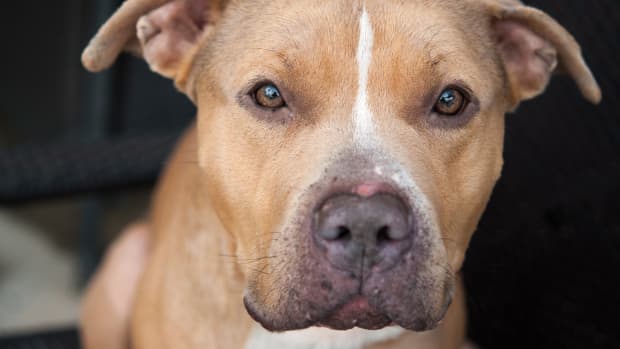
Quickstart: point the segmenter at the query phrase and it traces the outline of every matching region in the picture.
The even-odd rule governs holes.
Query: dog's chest
[[[401,335],[404,331],[402,328],[394,327],[374,331],[359,329],[354,329],[346,331],[338,331],[321,328],[311,328],[303,330],[280,333],[275,333],[269,332],[258,325],[254,327],[244,349],[271,349],[275,348],[292,349],[362,349],[370,345],[393,339]]]

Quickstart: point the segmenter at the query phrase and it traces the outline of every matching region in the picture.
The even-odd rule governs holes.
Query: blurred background
[[[82,49],[95,31],[121,2],[114,0],[59,0],[51,2],[13,2],[0,13],[0,31],[3,35],[0,88],[0,348],[77,348],[77,312],[80,293],[106,247],[124,225],[146,215],[153,183],[180,133],[193,119],[194,107],[167,81],[148,71],[145,63],[125,55],[111,70],[95,75],[84,72],[78,60]],[[464,269],[470,313],[470,336],[483,348],[620,348],[620,128],[620,77],[618,37],[620,5],[616,0],[585,1],[581,0],[549,1],[538,0],[525,2],[544,9],[569,29],[581,44],[586,58],[604,92],[603,104],[594,107],[585,102],[570,79],[560,76],[555,79],[544,96],[522,105],[514,115],[508,115],[504,172],[471,245]]]

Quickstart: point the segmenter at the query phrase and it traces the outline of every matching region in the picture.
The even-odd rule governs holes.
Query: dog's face
[[[269,329],[284,330],[319,324],[337,328],[379,328],[392,323],[419,331],[436,325],[450,304],[454,273],[459,269],[467,243],[502,167],[504,84],[498,58],[473,12],[466,8],[435,6],[413,1],[401,4],[318,1],[310,5],[303,2],[273,3],[233,9],[220,28],[225,38],[206,48],[195,73],[201,161],[213,200],[226,227],[238,243],[236,254],[255,262],[243,263],[247,280],[246,305],[251,315]],[[251,25],[240,29],[238,16]]]
[[[250,315],[268,329],[282,331],[317,325],[340,329],[359,327],[374,329],[393,324],[413,330],[427,330],[437,325],[450,305],[455,274],[460,269],[465,250],[501,170],[505,112],[543,90],[556,64],[556,54],[590,99],[599,99],[597,87],[574,46],[560,26],[539,12],[510,1],[455,0],[451,1],[237,1],[226,6],[195,0],[168,3],[139,20],[138,30],[143,52],[153,69],[176,80],[198,105],[199,159],[211,200],[226,230],[234,237],[235,248],[246,283],[245,305]]]

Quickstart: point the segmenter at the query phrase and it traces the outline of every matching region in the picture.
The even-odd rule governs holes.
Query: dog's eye
[[[455,87],[450,87],[443,90],[439,96],[434,106],[434,111],[442,115],[448,116],[452,116],[456,115],[460,113],[464,110],[467,105],[468,101],[465,95],[462,91]]]
[[[278,88],[274,84],[270,83],[266,83],[258,87],[255,91],[253,96],[256,103],[260,106],[266,108],[273,109],[277,109],[285,106],[285,103]]]

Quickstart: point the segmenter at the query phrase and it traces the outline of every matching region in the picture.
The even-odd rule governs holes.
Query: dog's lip
[[[336,316],[343,314],[356,313],[365,313],[371,311],[370,305],[367,298],[363,296],[359,295],[354,297],[344,304],[342,306],[338,307],[334,314]]]
[[[338,330],[349,329],[354,327],[358,327],[370,329],[377,329],[392,325],[392,321],[383,314],[379,313],[371,306],[367,297],[361,295],[357,295],[347,301],[343,304],[337,307],[322,320],[317,323],[316,326],[325,327]]]

